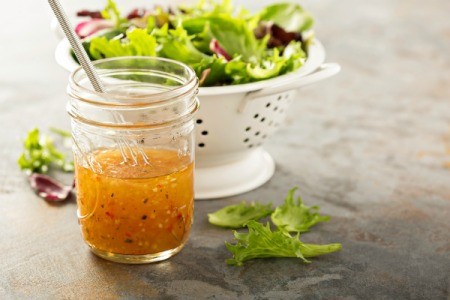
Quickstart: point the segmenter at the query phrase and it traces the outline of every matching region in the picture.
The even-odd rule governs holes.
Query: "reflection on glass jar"
[[[166,259],[181,250],[188,237],[193,219],[194,192],[193,188],[194,152],[193,115],[198,109],[197,91],[198,85],[195,73],[185,65],[166,59],[143,57],[99,60],[94,64],[108,93],[102,94],[93,91],[83,70],[79,69],[72,74],[68,90],[70,97],[68,111],[71,117],[74,143],[75,169],[77,192],[78,215],[84,239],[94,253],[109,260],[128,263],[146,263]]]

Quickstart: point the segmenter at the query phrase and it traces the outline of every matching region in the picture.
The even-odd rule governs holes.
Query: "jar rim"
[[[156,61],[168,63],[174,66],[178,66],[187,72],[186,81],[181,84],[169,90],[149,94],[129,95],[125,95],[117,93],[103,93],[95,91],[93,88],[88,88],[79,83],[79,81],[75,78],[78,76],[86,76],[86,73],[81,66],[74,70],[69,77],[69,86],[73,92],[87,94],[92,95],[101,99],[106,97],[118,100],[130,99],[137,100],[133,104],[127,103],[112,103],[108,101],[98,101],[91,99],[85,102],[103,106],[139,106],[159,103],[171,99],[175,99],[186,94],[190,91],[198,87],[198,79],[194,70],[184,63],[174,60],[160,57],[138,56],[122,56],[97,60],[92,62],[94,66],[104,63],[130,59],[135,60],[152,61]]]

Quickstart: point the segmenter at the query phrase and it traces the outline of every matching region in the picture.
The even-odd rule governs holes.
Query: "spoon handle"
[[[76,56],[82,67],[85,71],[95,91],[100,93],[104,93],[105,89],[86,52],[74,30],[66,14],[58,0],[48,0],[49,3],[62,29],[73,49]]]

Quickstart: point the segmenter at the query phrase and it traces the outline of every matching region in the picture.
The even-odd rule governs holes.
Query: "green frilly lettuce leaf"
[[[319,208],[316,206],[309,207],[304,204],[299,196],[295,202],[294,200],[294,196],[296,188],[290,190],[283,205],[277,207],[271,216],[272,222],[281,230],[289,232],[305,232],[309,230],[309,228],[320,222],[326,222],[330,220],[330,216],[323,216],[318,213]]]
[[[23,143],[24,149],[18,160],[18,164],[21,169],[31,173],[46,173],[49,169],[50,165],[54,164],[55,165],[62,170],[68,172],[72,172],[74,168],[73,162],[68,160],[66,155],[58,150],[51,138],[40,133],[39,129],[36,128],[30,131],[29,131],[27,136]],[[54,132],[64,137],[70,134],[60,130]]]
[[[167,23],[163,27],[155,29],[152,31],[151,35],[156,37],[159,47],[158,56],[160,56],[180,61],[184,63],[192,65],[199,62],[203,59],[209,56],[200,51],[194,46],[192,42],[192,37],[188,33],[181,25],[174,29],[170,29]]]
[[[157,43],[155,38],[147,33],[146,29],[135,28],[127,32],[126,38],[122,39],[108,39],[104,36],[93,38],[90,42],[89,50],[91,55],[94,59],[98,59],[123,56],[155,56]]]
[[[309,262],[306,258],[314,257],[334,252],[341,250],[342,245],[338,243],[322,245],[310,244],[303,243],[299,239],[299,235],[292,236],[285,232],[279,231],[271,231],[269,224],[264,225],[255,221],[251,221],[247,223],[248,233],[241,233],[234,231],[234,236],[236,240],[235,244],[226,243],[227,249],[233,254],[232,258],[227,260],[228,264],[233,265],[242,266],[244,262],[252,259],[280,257],[291,258],[298,258],[304,262]]]
[[[298,4],[294,3],[276,3],[278,4],[273,4],[266,7],[259,13],[259,16],[262,21],[271,21],[281,27],[285,30],[291,32],[300,32],[308,30],[314,25],[314,21],[311,15],[306,11]]]

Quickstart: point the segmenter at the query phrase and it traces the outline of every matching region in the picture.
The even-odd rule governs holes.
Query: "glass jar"
[[[193,219],[194,192],[193,181],[194,159],[194,126],[193,115],[198,109],[198,80],[193,70],[181,63],[167,59],[146,57],[123,57],[96,61],[94,65],[107,93],[98,93],[94,91],[83,69],[78,69],[71,75],[68,90],[69,97],[68,112],[71,117],[78,211],[78,217],[84,239],[94,253],[103,258],[121,263],[146,263],[164,260],[179,252],[187,240]]]

